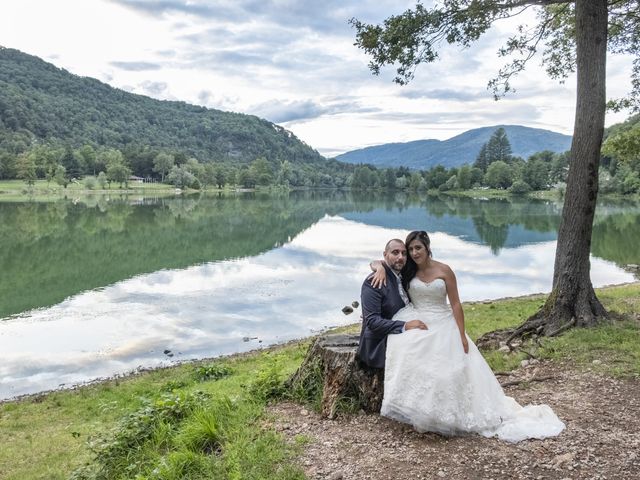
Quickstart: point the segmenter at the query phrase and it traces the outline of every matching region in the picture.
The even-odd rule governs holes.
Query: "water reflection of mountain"
[[[286,242],[324,216],[345,209],[345,204],[329,196],[323,198],[299,196],[295,198],[244,195],[209,198],[174,198],[140,202],[128,199],[86,198],[81,202],[62,201],[47,203],[0,203],[0,300],[0,318],[33,308],[52,305],[71,295],[90,289],[102,287],[139,274],[165,269],[181,268],[200,263],[260,254]]]
[[[538,232],[529,230],[519,225],[493,225],[481,217],[475,218],[462,218],[451,215],[437,216],[433,215],[419,207],[411,207],[401,211],[390,212],[378,209],[370,212],[349,212],[339,214],[345,218],[363,223],[380,226],[387,228],[412,230],[417,229],[423,229],[430,233],[435,232],[443,232],[479,244],[488,244],[497,250],[504,247],[513,248],[525,244],[544,242],[556,239],[557,235],[555,231],[549,232]]]
[[[501,248],[515,248],[522,245],[556,240],[561,212],[561,204],[547,201],[524,199],[477,200],[466,198],[430,197],[423,199],[416,197],[396,196],[376,201],[370,196],[354,197],[357,210],[340,213],[346,219],[396,229],[424,229],[430,232],[443,232],[476,243],[489,245],[495,255],[499,254]],[[621,267],[640,264],[640,204],[608,201],[599,203],[596,213],[592,237],[592,253],[597,257],[612,261]]]
[[[501,248],[513,248],[526,244],[537,243],[556,240],[557,234],[557,227],[559,220],[559,208],[554,202],[530,201],[511,202],[504,200],[481,201],[465,198],[444,198],[430,197],[423,201],[405,202],[401,208],[393,209],[376,208],[369,211],[349,212],[340,214],[350,220],[392,228],[412,230],[423,229],[429,232],[443,232],[476,243],[489,245],[496,255]]]

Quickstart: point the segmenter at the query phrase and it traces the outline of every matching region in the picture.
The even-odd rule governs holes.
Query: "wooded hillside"
[[[221,111],[174,101],[162,101],[116,89],[95,79],[76,76],[36,57],[12,49],[0,47],[0,149],[16,154],[26,150],[35,139],[65,143],[73,147],[89,144],[120,149],[135,144],[176,151],[197,158],[202,162],[213,160],[245,165],[261,155],[271,162],[288,160],[292,164],[325,162],[323,157],[284,128],[255,116]]]

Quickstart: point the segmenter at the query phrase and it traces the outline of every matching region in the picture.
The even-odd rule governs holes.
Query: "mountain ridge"
[[[270,161],[287,160],[293,163],[312,163],[327,162],[324,157],[285,128],[256,116],[212,109],[179,101],[160,100],[115,88],[94,78],[75,75],[40,58],[14,49],[0,46],[0,142],[29,145],[34,139],[68,144],[77,147],[87,143],[95,145],[121,149],[133,143],[183,153],[204,160],[226,161],[243,165],[262,155]]]
[[[548,130],[517,125],[497,125],[472,129],[446,140],[427,139],[408,142],[396,142],[362,148],[339,155],[334,158],[339,161],[356,164],[365,163],[371,164],[377,167],[394,167],[403,166],[414,169],[428,169],[437,165],[442,165],[448,168],[457,167],[474,162],[483,144],[487,142],[496,129],[504,128],[511,144],[514,155],[526,158],[535,153],[544,150],[550,150],[557,153],[564,152],[570,148],[571,136],[562,134]]]

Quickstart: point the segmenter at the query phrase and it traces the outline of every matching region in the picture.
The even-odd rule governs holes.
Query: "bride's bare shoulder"
[[[435,260],[431,260],[434,267],[439,270],[444,271],[449,271],[451,270],[449,266],[446,264],[442,262]]]
[[[436,261],[434,259],[434,265],[438,272],[442,277],[446,279],[446,278],[455,277],[455,275],[452,269],[446,264],[442,262]]]

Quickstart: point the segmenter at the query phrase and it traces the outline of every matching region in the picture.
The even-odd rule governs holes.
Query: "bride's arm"
[[[386,271],[384,267],[384,261],[379,260],[375,260],[370,263],[371,269],[374,273],[371,279],[371,285],[375,288],[381,288],[382,286],[386,286]]]
[[[461,304],[457,287],[457,281],[454,273],[449,266],[445,266],[444,278],[446,286],[447,293],[454,317],[459,330],[463,347],[465,353],[468,353],[469,347],[465,332],[464,315],[463,309]]]

